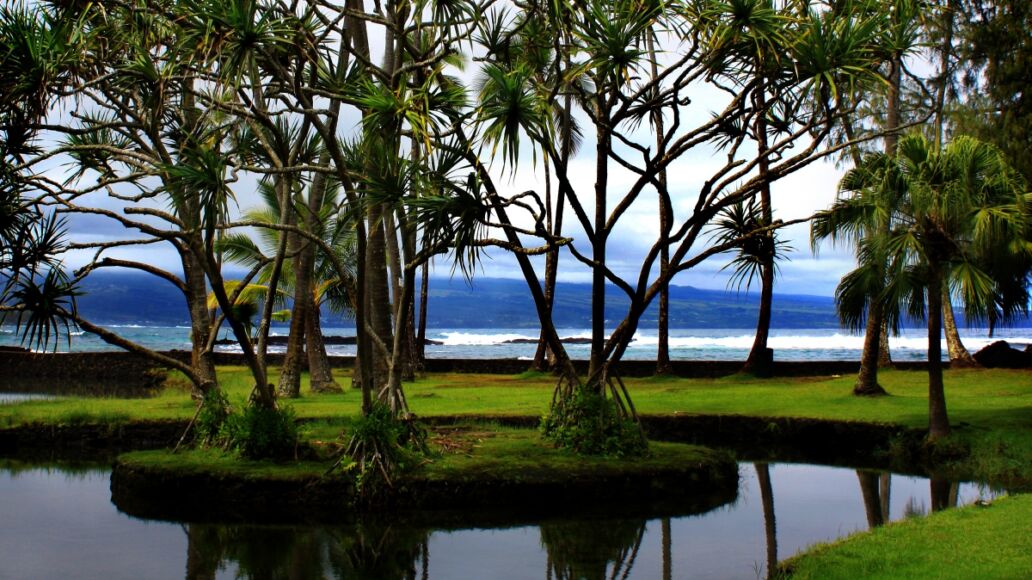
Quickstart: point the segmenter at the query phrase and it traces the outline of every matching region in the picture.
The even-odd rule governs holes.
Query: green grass
[[[285,462],[263,461],[245,461],[235,454],[216,449],[189,449],[174,454],[166,450],[157,450],[130,452],[119,456],[120,461],[143,467],[174,471],[183,474],[200,473],[218,475],[230,475],[247,479],[264,480],[275,479],[288,480],[322,476],[328,467],[325,461],[295,461]]]
[[[918,371],[883,371],[881,377],[890,397],[860,398],[851,395],[853,376],[760,379],[740,375],[715,379],[644,378],[626,380],[640,414],[729,414],[776,417],[800,417],[899,424],[911,427],[925,427],[927,420],[927,377]],[[544,374],[496,375],[450,373],[429,375],[404,385],[411,407],[417,415],[539,416],[546,411],[553,390],[553,378]],[[1032,428],[1032,379],[1026,370],[982,369],[948,371],[945,379],[951,422],[994,428]],[[188,419],[196,408],[185,389],[169,388],[152,398],[133,399],[67,397],[55,400],[29,401],[0,406],[0,426],[34,422],[61,423],[73,418],[115,416],[136,420],[165,419]],[[304,384],[301,398],[289,402],[302,418],[334,418],[357,413],[361,394],[350,388],[343,394],[311,395]],[[242,404],[250,391],[250,378],[245,368],[225,367],[220,370],[220,380],[232,403]],[[345,371],[336,371],[341,384],[350,383]]]
[[[441,453],[423,469],[423,476],[430,479],[450,479],[487,476],[492,478],[520,480],[535,477],[551,478],[562,476],[616,474],[628,470],[633,471],[691,465],[705,465],[715,462],[728,460],[726,455],[700,446],[654,442],[650,444],[651,456],[644,458],[616,458],[580,456],[556,449],[541,438],[536,430],[507,428],[494,425],[479,424],[436,430],[431,439],[431,447]]]
[[[1032,494],[1000,498],[987,507],[974,506],[932,514],[927,517],[910,519],[846,538],[831,544],[818,546],[786,562],[786,566],[793,571],[792,578],[807,579],[874,579],[935,578],[939,579],[1002,578],[1032,578],[1032,534],[1028,533],[1032,515]]]
[[[766,417],[793,417],[897,424],[912,428],[924,428],[927,421],[927,375],[917,371],[886,371],[879,377],[891,396],[861,399],[850,394],[854,376],[758,379],[744,375],[714,379],[645,378],[626,381],[638,410],[641,414],[727,414]],[[948,444],[971,450],[957,471],[985,479],[1032,482],[1032,379],[1026,370],[959,369],[946,372],[946,393],[951,421],[958,429]],[[496,375],[451,373],[430,375],[405,385],[410,407],[418,416],[465,415],[490,418],[511,416],[538,417],[545,413],[553,391],[553,378],[546,374]],[[196,407],[183,387],[169,387],[151,399],[64,398],[46,401],[30,401],[0,406],[0,428],[32,423],[64,425],[170,419],[188,420]],[[308,420],[308,437],[327,441],[334,439],[360,408],[360,393],[350,388],[344,394],[309,395],[305,378],[301,398],[289,402],[300,419]],[[233,404],[242,406],[250,391],[251,379],[245,367],[221,367],[220,380]],[[341,385],[349,385],[348,370],[336,370]],[[169,380],[170,385],[183,385],[181,380]]]
[[[430,431],[431,454],[411,470],[410,476],[422,479],[460,481],[484,478],[508,480],[549,479],[584,476],[617,475],[626,472],[693,466],[706,467],[730,460],[726,454],[699,446],[671,443],[651,443],[651,456],[643,458],[584,457],[556,449],[542,439],[536,430],[511,428],[490,424],[479,423],[438,428]],[[259,479],[299,479],[323,476],[339,446],[321,448],[323,459],[314,461],[243,461],[234,454],[215,449],[188,449],[174,454],[166,450],[132,452],[119,456],[120,461],[140,467],[175,471],[181,473],[203,473]]]

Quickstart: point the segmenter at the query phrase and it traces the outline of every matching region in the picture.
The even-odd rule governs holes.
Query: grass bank
[[[112,476],[113,501],[125,512],[141,517],[181,519],[216,518],[223,520],[270,521],[328,521],[348,519],[360,511],[385,508],[418,512],[409,517],[477,518],[492,517],[495,521],[516,522],[547,514],[552,516],[602,501],[638,513],[673,516],[701,512],[736,498],[738,485],[738,467],[729,454],[693,445],[655,442],[647,458],[580,457],[552,448],[535,431],[479,423],[432,428],[429,436],[430,455],[411,458],[408,467],[387,486],[376,488],[374,495],[358,495],[351,473],[338,469],[326,472],[332,450],[324,449],[321,459],[292,462],[246,461],[216,450],[187,450],[174,454],[166,450],[132,452],[118,457]]]
[[[918,371],[887,371],[880,373],[881,382],[891,395],[877,398],[859,398],[850,394],[854,376],[757,379],[740,375],[715,379],[649,378],[626,381],[640,414],[673,416],[685,414],[809,419],[888,424],[915,429],[924,428],[927,420],[927,375]],[[1028,371],[996,369],[959,369],[946,372],[946,395],[955,435],[940,445],[957,474],[1005,483],[1032,482],[1032,377]],[[428,375],[405,385],[411,407],[418,416],[537,417],[544,413],[552,394],[553,378],[545,374],[491,375],[453,373]],[[32,424],[59,425],[190,419],[196,407],[184,388],[170,387],[147,399],[68,398],[52,401],[33,401],[0,406],[0,429]],[[299,418],[309,421],[310,437],[328,441],[337,437],[349,418],[359,412],[360,393],[350,389],[343,394],[311,395],[304,384],[302,398],[289,402]],[[242,404],[250,391],[250,378],[245,368],[227,367],[220,369],[221,381],[233,403]],[[349,384],[346,370],[337,370],[341,384]],[[184,384],[173,379],[170,384]]]
[[[836,542],[817,546],[803,554],[784,562],[781,567],[788,577],[802,579],[847,579],[954,578],[958,579],[983,578],[1028,578],[1032,572],[1032,535],[1028,534],[1029,523],[1032,519],[1032,494],[1000,498],[987,506],[973,506],[936,513],[926,517],[909,519],[846,538]]]

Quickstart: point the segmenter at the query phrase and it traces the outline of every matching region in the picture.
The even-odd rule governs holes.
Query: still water
[[[73,470],[0,464],[0,579],[127,578],[285,578],[554,579],[571,578],[764,578],[768,558],[785,559],[814,543],[831,540],[869,527],[871,521],[916,516],[941,507],[992,499],[997,493],[972,483],[953,484],[916,477],[813,465],[741,463],[739,496],[735,502],[699,515],[660,519],[606,518],[604,507],[595,515],[495,529],[428,529],[376,523],[314,527],[219,525],[139,520],[120,513],[110,501],[108,470],[99,468]]]
[[[55,398],[54,396],[45,394],[33,393],[22,393],[0,392],[0,404],[9,404],[33,400],[49,400]]]

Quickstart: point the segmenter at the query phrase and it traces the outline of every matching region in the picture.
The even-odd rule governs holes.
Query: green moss
[[[791,578],[851,579],[858,578],[876,579],[923,578],[1028,578],[1032,572],[1032,535],[1027,533],[1029,523],[1032,519],[1032,494],[998,499],[987,507],[974,506],[937,513],[925,518],[910,519],[849,537],[831,544],[820,545],[784,563],[783,567],[791,571]]]
[[[632,473],[696,466],[706,468],[724,466],[731,460],[727,454],[700,446],[671,443],[655,443],[652,448],[653,453],[647,458],[623,458],[585,457],[557,449],[542,439],[536,430],[507,428],[480,424],[469,424],[432,431],[430,439],[431,455],[406,475],[409,479],[450,480],[505,479],[515,481],[534,479],[551,479]],[[119,456],[119,462],[133,467],[189,474],[200,473],[258,479],[304,479],[323,476],[328,466],[326,461],[253,461],[242,458],[238,454],[217,449],[196,449],[173,453],[167,450],[132,452]]]
[[[481,478],[524,480],[532,478],[553,479],[559,477],[576,477],[606,475],[668,469],[687,466],[704,466],[715,465],[730,460],[726,454],[700,446],[673,443],[652,443],[649,457],[633,457],[623,458],[580,455],[556,448],[533,430],[521,429],[502,429],[481,425],[466,425],[438,432],[431,442],[446,450],[422,468],[420,476],[428,479]]]
[[[144,469],[155,469],[183,474],[209,474],[217,476],[230,476],[248,479],[300,480],[315,477],[321,477],[326,470],[326,462],[314,461],[283,461],[261,460],[257,461],[242,459],[238,454],[217,449],[194,449],[173,453],[167,450],[138,451],[121,455],[118,460],[125,464]]]

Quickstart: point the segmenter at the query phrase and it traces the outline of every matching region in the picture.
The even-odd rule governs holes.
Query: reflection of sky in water
[[[672,578],[755,578],[764,576],[766,542],[761,500],[753,465],[743,463],[740,470],[742,481],[737,502],[698,516],[675,518],[671,520]],[[779,559],[785,559],[815,543],[834,539],[868,527],[856,470],[789,464],[772,464],[770,468],[776,516]],[[485,534],[477,530],[436,533],[430,539],[430,578],[478,578],[469,566],[470,554],[502,563],[495,569],[507,571],[504,578],[540,578],[546,562],[536,528],[514,528]],[[660,578],[662,571],[661,520],[650,520],[629,578]],[[890,509],[892,519],[902,518],[908,502],[930,507],[930,490],[928,479],[894,475],[891,480]],[[988,495],[973,484],[961,484],[958,503],[965,504]]]
[[[103,577],[108,578],[184,578],[188,546],[184,524],[140,521],[118,513],[110,501],[108,473],[97,470],[78,475],[42,469],[31,469],[15,473],[0,469],[0,520],[5,524],[0,530],[0,577],[23,578]],[[754,466],[743,463],[740,495],[737,503],[697,516],[671,519],[672,578],[755,578],[762,575],[766,552],[763,514]],[[856,472],[850,469],[774,463],[770,468],[776,516],[780,560],[814,543],[830,540],[868,527]],[[535,525],[501,529],[444,531],[432,532],[429,539],[429,577],[437,579],[544,578],[547,558],[540,531]],[[662,573],[661,520],[650,520],[628,578],[660,578]],[[930,506],[928,479],[892,476],[890,509],[893,519],[901,518],[908,505]],[[959,491],[960,504],[992,495],[973,484],[962,484]],[[237,570],[234,562],[222,562],[218,578],[235,578]],[[597,520],[597,526],[606,526],[606,520]],[[228,551],[241,553],[241,545]]]
[[[48,395],[30,393],[8,393],[0,392],[0,404],[7,404],[33,400],[45,400],[52,399],[55,397]]]

